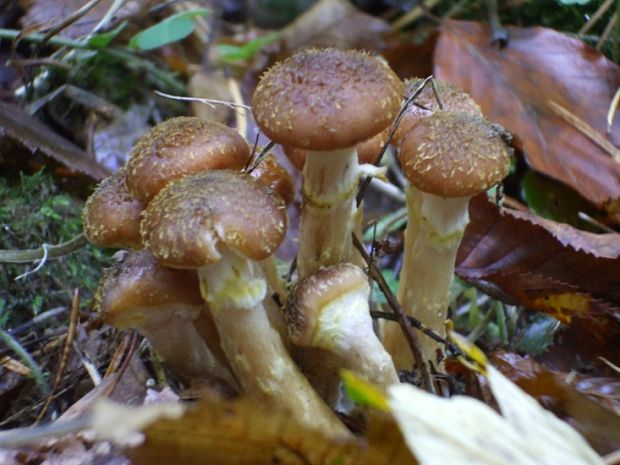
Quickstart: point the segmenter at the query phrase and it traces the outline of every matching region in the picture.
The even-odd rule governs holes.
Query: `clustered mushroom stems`
[[[158,259],[170,266],[197,269],[201,293],[209,307],[220,337],[222,348],[244,392],[264,407],[281,409],[293,413],[301,423],[322,430],[331,435],[346,435],[351,434],[318,395],[293,361],[282,339],[270,321],[264,305],[268,287],[258,262],[271,254],[284,237],[286,229],[286,217],[283,201],[272,192],[259,186],[247,176],[227,171],[214,171],[186,177],[165,187],[147,207],[141,229],[143,240]]]

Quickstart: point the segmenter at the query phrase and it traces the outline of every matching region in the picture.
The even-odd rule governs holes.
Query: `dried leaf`
[[[466,464],[477,465],[503,464],[520,465],[594,464],[601,465],[605,463],[572,428],[544,409],[532,398],[521,390],[492,366],[487,366],[487,372],[492,391],[500,407],[502,416],[482,402],[469,397],[457,396],[447,399],[435,396],[407,384],[394,385],[389,388],[390,405],[408,444],[422,465]]]
[[[56,160],[62,163],[70,169],[82,172],[96,180],[100,180],[108,176],[109,172],[100,166],[85,152],[64,138],[18,107],[0,102],[0,128],[32,149],[39,149]]]
[[[271,412],[265,412],[247,399],[232,401],[206,397],[194,408],[189,408],[181,419],[160,419],[143,429],[145,440],[140,447],[126,451],[133,463],[155,465],[172,463],[181,465],[200,464],[235,465],[239,464],[266,465],[278,464],[283,465],[313,464],[330,465],[336,464],[377,465],[386,464],[413,465],[417,463],[408,450],[396,425],[387,415],[375,416],[369,423],[366,440],[348,440],[340,438],[329,438],[317,431],[309,430],[299,425],[290,414]]]
[[[620,448],[620,416],[609,409],[620,400],[620,380],[611,378],[596,378],[549,371],[533,360],[508,353],[495,353],[492,357],[493,362],[502,373],[549,409],[576,428],[600,454],[606,454]]]
[[[321,0],[299,17],[282,31],[281,36],[288,50],[295,50],[302,47],[335,47],[344,49],[353,48],[372,50],[380,50],[384,44],[383,36],[391,29],[385,21],[369,15],[357,9],[348,0]]]
[[[606,111],[616,90],[620,84],[620,68],[580,41],[549,29],[509,27],[510,41],[508,47],[500,50],[490,44],[491,33],[488,26],[472,22],[446,21],[435,50],[435,72],[438,78],[449,81],[463,88],[480,104],[487,118],[504,126],[515,135],[517,144],[523,151],[527,161],[533,168],[567,184],[597,206],[604,207],[610,212],[620,212],[620,164],[611,157],[620,151],[612,142],[620,140],[620,121],[616,121],[611,137],[606,135]]]
[[[597,235],[577,230],[567,225],[543,219],[530,213],[505,210],[501,211],[483,196],[478,196],[472,200],[470,207],[470,221],[457,257],[457,274],[463,278],[495,292],[506,299],[515,301],[529,308],[545,312],[565,322],[576,316],[594,320],[604,315],[612,316],[620,314],[620,234]]]

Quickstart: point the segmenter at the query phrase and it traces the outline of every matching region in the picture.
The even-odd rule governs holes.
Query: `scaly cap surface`
[[[402,142],[398,157],[405,175],[412,184],[421,191],[443,197],[468,197],[484,191],[501,181],[507,175],[510,166],[511,150],[504,141],[504,132],[502,128],[474,115],[437,110],[431,115],[419,121],[407,134]]]
[[[351,147],[374,136],[389,125],[398,111],[403,95],[402,82],[384,62],[360,51],[344,51],[336,49],[306,49],[275,65],[263,75],[253,96],[252,107],[258,126],[275,142],[283,145],[305,149],[326,151]]]
[[[188,175],[211,169],[240,169],[247,163],[249,156],[249,148],[245,140],[235,131],[228,127],[218,123],[206,121],[195,117],[177,117],[165,121],[150,129],[136,144],[127,163],[127,187],[134,196],[146,205],[170,181]]]
[[[283,240],[286,232],[287,220],[284,202],[277,194],[253,181],[249,175],[225,170],[216,170],[185,177],[169,184],[153,199],[144,212],[141,227],[141,234],[144,243],[161,263],[167,266],[182,268],[199,268],[216,262],[222,257],[217,247],[226,246],[240,254],[254,260],[262,260],[271,255]]]
[[[295,194],[294,184],[291,175],[278,162],[276,157],[272,154],[267,154],[260,162],[250,174],[258,183],[270,188],[280,196],[288,206],[292,202]]]
[[[86,202],[83,211],[84,233],[90,242],[103,247],[131,248],[136,249],[141,247],[139,228],[140,220],[140,214],[144,207],[142,203],[134,198],[127,189],[125,181],[125,167],[123,167],[102,181]]]
[[[164,308],[173,304],[182,304],[190,306],[201,306],[205,304],[200,294],[197,274],[192,271],[167,268],[159,264],[148,250],[128,253],[122,260],[106,270],[101,280],[95,296],[95,307],[102,315],[105,322],[119,328],[139,327],[149,320],[149,310],[157,307]]]

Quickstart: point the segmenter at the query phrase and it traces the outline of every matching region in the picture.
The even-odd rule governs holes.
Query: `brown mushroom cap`
[[[468,197],[484,191],[502,180],[507,174],[510,166],[511,150],[504,141],[502,129],[477,116],[463,113],[455,113],[438,110],[431,115],[421,120],[410,130],[402,141],[399,158],[404,174],[415,187],[424,192],[443,197]]]
[[[155,307],[164,308],[172,304],[179,304],[198,307],[205,305],[199,290],[198,278],[195,272],[162,267],[148,250],[128,253],[121,261],[105,271],[95,297],[95,306],[102,314],[105,322],[118,328],[132,328],[141,326],[150,319],[149,310]]]
[[[324,307],[340,297],[357,289],[368,294],[370,293],[367,275],[359,268],[351,264],[343,263],[321,269],[298,283],[289,295],[285,308],[285,317],[287,326],[292,342],[297,345],[305,346],[310,345],[317,326],[318,320]]]
[[[194,117],[177,117],[165,121],[150,129],[136,144],[127,163],[127,187],[134,196],[146,205],[170,181],[186,175],[193,174],[210,169],[240,169],[248,162],[250,152],[246,141],[235,131],[221,124],[207,121]]]
[[[356,147],[358,155],[358,162],[361,164],[365,163],[374,164],[376,161],[381,150],[389,135],[390,127],[387,127],[386,129],[367,140],[359,143]],[[291,163],[297,170],[302,171],[309,150],[287,146],[283,147],[284,152]]]
[[[394,145],[398,145],[408,131],[420,120],[428,116],[439,109],[431,84],[425,86],[425,87],[412,104],[408,107],[399,124],[393,138]],[[437,91],[443,106],[443,110],[447,111],[467,113],[478,116],[483,117],[482,111],[478,104],[464,91],[448,82],[435,80]],[[420,78],[413,78],[405,81],[405,95],[409,98],[425,80]]]
[[[263,75],[254,94],[252,104],[254,116],[260,128],[275,142],[288,146],[314,150],[331,150],[348,148],[372,137],[387,127],[395,117],[401,103],[403,88],[401,81],[384,62],[363,52],[332,49],[306,49],[275,65]]]
[[[163,265],[180,268],[199,268],[216,262],[222,257],[217,247],[222,244],[253,260],[262,260],[271,255],[283,240],[286,232],[287,219],[284,201],[272,191],[253,181],[249,175],[225,170],[217,170],[186,177],[169,184],[155,197],[144,211],[141,231],[143,242]]]
[[[295,194],[295,190],[293,180],[290,174],[278,162],[276,157],[272,154],[265,155],[258,165],[250,172],[250,176],[256,180],[260,184],[270,188],[280,196],[288,206],[292,202]]]
[[[140,248],[141,244],[139,229],[140,219],[140,214],[144,207],[142,203],[131,196],[126,186],[125,179],[125,168],[123,167],[102,181],[86,202],[83,211],[84,233],[90,242],[103,247]]]

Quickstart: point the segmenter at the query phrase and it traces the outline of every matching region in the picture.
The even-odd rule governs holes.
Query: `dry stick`
[[[51,38],[69,26],[77,21],[84,16],[98,4],[102,0],[92,0],[84,5],[69,16],[59,24],[51,29],[44,37],[39,47],[39,48],[46,44]]]
[[[399,125],[407,110],[415,101],[415,100],[429,83],[430,82],[435,97],[438,103],[439,108],[443,110],[443,105],[437,92],[433,76],[431,75],[425,79],[411,96],[409,96],[401,108],[396,118],[393,123],[388,136],[374,164],[379,165]],[[359,188],[356,199],[356,203],[358,207],[363,199],[365,193],[373,177],[367,176],[362,182]]]
[[[405,336],[421,374],[422,380],[425,388],[428,392],[435,393],[435,391],[428,368],[422,356],[418,339],[409,320],[398,303],[375,263],[370,257],[357,236],[353,233],[352,235],[353,243],[369,267],[369,274],[377,283],[385,296],[390,307],[396,316]]]
[[[51,391],[50,391],[42,408],[34,422],[34,425],[38,425],[47,412],[53,400],[55,393],[59,386],[68,361],[71,346],[75,336],[79,311],[79,292],[76,287],[73,294],[71,308],[71,312],[68,331],[60,362]]]
[[[89,242],[82,233],[74,238],[66,242],[56,245],[45,246],[37,249],[17,250],[0,250],[0,263],[27,263],[41,260],[45,257],[48,259],[59,257],[70,253],[79,249]]]

